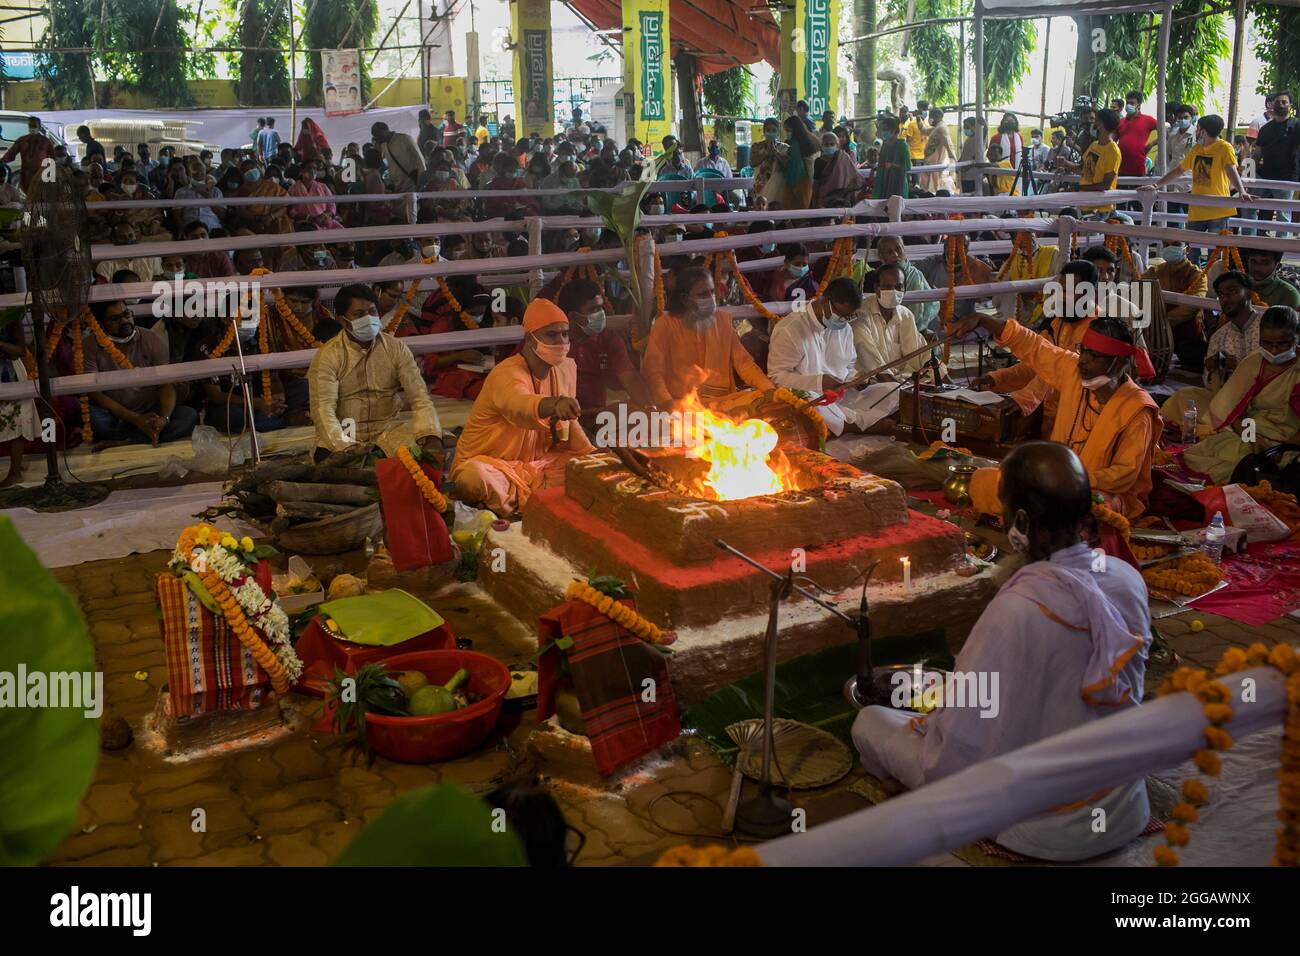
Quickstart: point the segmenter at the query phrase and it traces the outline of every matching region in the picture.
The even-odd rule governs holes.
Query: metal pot
[[[971,505],[970,487],[972,478],[977,469],[975,465],[968,463],[960,463],[949,466],[949,475],[943,485],[944,497],[956,507],[965,507]]]

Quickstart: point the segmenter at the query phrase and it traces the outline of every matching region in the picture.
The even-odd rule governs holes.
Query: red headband
[[[1089,327],[1084,334],[1081,343],[1082,347],[1098,354],[1114,357],[1134,357],[1139,380],[1147,380],[1155,377],[1155,370],[1146,351],[1136,346],[1105,335]]]

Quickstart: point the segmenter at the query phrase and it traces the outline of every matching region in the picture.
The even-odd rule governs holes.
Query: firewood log
[[[267,495],[278,503],[293,501],[307,501],[364,506],[375,502],[369,488],[359,485],[334,484],[280,481],[273,481],[258,487],[259,493]]]

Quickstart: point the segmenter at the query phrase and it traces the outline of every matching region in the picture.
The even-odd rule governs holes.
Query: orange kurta
[[[1152,463],[1162,424],[1155,401],[1129,378],[1122,383],[1098,413],[1082,385],[1076,352],[1055,346],[1012,320],[1007,322],[998,340],[1060,394],[1059,405],[1050,440],[1069,445],[1079,456],[1090,478],[1093,491],[1104,495],[1109,506],[1130,518],[1143,513],[1152,487]],[[984,513],[1000,514],[1002,509],[998,496],[999,469],[990,468],[977,471],[972,480],[971,493],[975,506]]]
[[[471,504],[481,504],[504,516],[524,507],[532,491],[562,482],[564,465],[570,457],[590,452],[594,447],[576,421],[568,422],[568,441],[552,442],[550,423],[537,416],[543,398],[576,395],[576,367],[573,360],[566,358],[541,381],[534,379],[523,355],[514,355],[498,364],[486,377],[458,442],[451,477],[461,498]]]
[[[774,389],[773,384],[754,361],[735,333],[730,315],[720,308],[715,314],[713,322],[703,335],[695,332],[679,317],[670,313],[660,316],[650,331],[641,370],[653,401],[658,405],[668,405],[698,389],[702,400],[734,392],[733,376],[738,375],[749,386],[760,389]]]
[[[1026,416],[1032,414],[1041,403],[1043,409],[1042,434],[1051,435],[1059,404],[1059,394],[1056,389],[1043,380],[1027,362],[1022,362],[1004,369],[995,370],[989,374],[994,382],[994,391],[1001,394],[1009,394]],[[1053,343],[1064,349],[1073,349],[1076,344],[1080,343],[1090,324],[1088,320],[1070,321],[1056,317],[1044,335]]]

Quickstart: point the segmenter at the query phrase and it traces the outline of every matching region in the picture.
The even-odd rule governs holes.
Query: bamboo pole
[[[1046,131],[1047,124],[1046,120],[1047,116],[1046,111],[1051,30],[1051,17],[1046,19],[1043,59],[1043,77],[1041,89],[1039,128]]]
[[[976,127],[976,135],[982,137],[985,129],[985,102],[984,45],[984,19],[980,0],[975,0],[974,9],[975,14],[974,23],[975,113],[977,122]],[[975,172],[976,196],[984,195],[984,178],[982,168],[977,166]],[[985,162],[985,156],[979,156],[978,161]]]
[[[1239,91],[1241,79],[1243,49],[1245,45],[1246,0],[1238,0],[1235,15],[1235,30],[1232,51],[1231,73],[1227,127],[1225,131],[1227,140],[1231,143],[1235,134],[1239,104]]]

